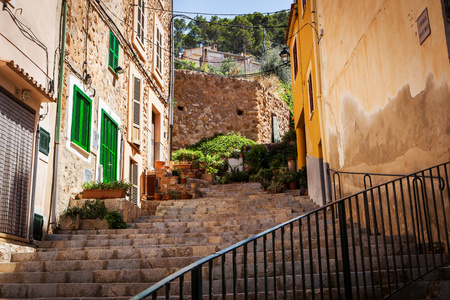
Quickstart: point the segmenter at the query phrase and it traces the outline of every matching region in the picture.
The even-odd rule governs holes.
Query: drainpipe
[[[34,226],[34,212],[36,193],[36,184],[37,172],[38,162],[39,150],[40,128],[39,124],[38,122],[37,127],[35,141],[34,158],[34,162],[32,180],[33,184],[32,185],[31,197],[30,206],[29,229],[28,237],[31,242],[36,243],[34,240],[33,236]]]
[[[61,126],[61,114],[62,96],[64,73],[64,62],[65,54],[66,34],[67,10],[67,0],[63,0],[62,7],[63,11],[62,32],[61,38],[60,57],[59,68],[58,87],[57,110],[55,130],[55,145],[54,147],[55,151],[54,156],[53,173],[52,196],[51,194],[50,213],[51,221],[47,227],[47,233],[50,224],[52,225],[52,229],[56,229],[56,213],[57,209],[58,189],[59,161],[60,134]]]
[[[173,14],[173,0],[172,0],[171,9],[172,7],[171,29],[171,38],[170,65],[171,71],[170,75],[169,98],[169,161],[173,160],[172,159],[172,153],[173,137],[172,139],[173,131],[173,110],[174,88],[174,82],[175,78],[174,65],[174,21],[176,16],[174,15]]]

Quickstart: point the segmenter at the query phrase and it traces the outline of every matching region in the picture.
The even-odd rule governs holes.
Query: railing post
[[[191,299],[201,300],[202,298],[202,271],[201,266],[199,266],[191,270],[191,291],[192,297]]]
[[[343,269],[344,280],[345,300],[352,300],[352,291],[351,274],[350,265],[349,250],[347,230],[346,217],[345,206],[345,202],[341,201],[338,205],[339,209],[339,222],[340,230],[341,246]]]

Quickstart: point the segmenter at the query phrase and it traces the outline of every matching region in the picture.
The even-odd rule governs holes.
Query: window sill
[[[130,141],[127,141],[128,143],[131,147],[133,149],[139,154],[141,154],[141,152],[140,147],[139,147],[134,143]]]
[[[117,74],[108,64],[108,68],[110,72],[114,75],[115,79],[118,79],[119,78],[119,74]]]
[[[90,155],[90,153],[79,146],[72,141],[70,143],[71,148],[75,149],[75,150],[85,158],[88,159]]]

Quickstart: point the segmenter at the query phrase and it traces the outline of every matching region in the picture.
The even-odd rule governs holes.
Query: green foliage
[[[168,194],[170,198],[173,199],[179,199],[181,195],[181,192],[180,191],[172,190],[169,189],[166,193],[167,196]]]
[[[262,52],[263,38],[263,27],[266,27],[266,36],[265,37],[266,47],[270,47],[273,44],[284,44],[285,28],[267,28],[267,27],[286,26],[288,19],[288,12],[282,12],[266,15],[256,12],[242,16],[237,16],[231,19],[214,16],[210,17],[210,23],[207,23],[205,17],[201,16],[197,16],[187,24],[183,19],[176,19],[174,24],[175,44],[175,48],[178,53],[183,49],[195,48],[201,45],[210,45],[217,44],[220,51],[235,53],[246,52],[256,56],[260,56]],[[220,25],[217,23],[235,25],[254,26],[254,28],[244,27],[233,27]]]
[[[60,215],[60,217],[65,218],[70,218],[73,220],[75,220],[77,216],[81,216],[82,214],[81,208],[77,207],[67,207]]]
[[[307,177],[307,172],[306,167],[302,167],[301,169],[297,171],[296,175],[296,179],[297,179],[299,183],[301,188],[308,188]]]
[[[282,82],[284,81],[279,81],[280,93],[280,95],[282,99],[288,107],[289,108],[290,118],[290,123],[289,125],[292,130],[294,127],[294,114],[293,101],[293,97],[292,86],[289,80],[289,83]]]
[[[128,191],[132,184],[128,182],[124,181],[101,182],[99,182],[101,181],[89,181],[91,182],[86,182],[82,184],[82,188],[85,190],[96,189],[119,189],[121,190]]]
[[[297,139],[296,137],[296,133],[295,129],[292,129],[289,131],[282,137],[281,142],[284,143],[292,143],[290,142],[296,143]]]
[[[284,187],[284,183],[280,180],[273,179],[270,183],[267,188],[267,191],[272,194],[279,193],[283,191]]]
[[[97,219],[95,218],[105,219],[108,223],[108,229],[120,229],[127,228],[127,226],[123,219],[123,217],[120,212],[116,211],[110,211],[105,207],[104,201],[98,199],[96,200],[86,200],[81,208],[75,207],[69,207],[65,210],[63,212],[59,217],[69,217],[74,219],[78,216],[82,219]]]
[[[268,50],[265,54],[263,58],[262,65],[262,70],[266,72],[267,75],[272,74],[276,74],[283,83],[290,85],[291,83],[291,70],[289,64],[284,65],[279,55],[282,50],[284,46],[279,45]],[[279,66],[283,67],[275,68]]]
[[[257,145],[254,141],[246,138],[238,133],[230,132],[226,134],[216,134],[212,137],[202,139],[197,143],[193,145],[188,147],[187,149],[200,151],[205,155],[211,155],[213,156],[217,154],[224,155],[230,157],[233,149],[242,149],[242,147],[250,145]]]
[[[248,182],[250,177],[247,171],[240,171],[238,167],[233,167],[235,168],[231,168],[231,172],[226,174],[221,180],[221,183],[228,184],[226,183],[239,182]]]
[[[266,145],[259,144],[249,148],[245,154],[245,161],[251,168],[250,172],[251,171],[252,173],[257,172],[261,169],[265,169],[270,167],[269,166],[270,162]]]
[[[229,75],[233,75],[231,76],[242,74],[244,73],[241,67],[240,66],[234,59],[230,58],[225,58],[222,62],[219,68],[219,71],[220,73],[228,76]]]
[[[103,200],[98,199],[94,200],[86,200],[82,207],[81,208],[82,214],[81,212],[81,217],[84,219],[94,219],[98,218],[103,219],[108,210],[105,205]]]
[[[119,212],[115,210],[111,211],[108,211],[105,215],[104,217],[108,224],[108,228],[111,229],[126,229],[127,227],[127,225],[123,218],[122,214]]]
[[[173,161],[177,162],[184,161],[189,161],[195,163],[206,160],[204,155],[201,151],[197,150],[183,149],[179,149],[181,150],[177,150],[173,151],[172,157]]]
[[[86,200],[81,208],[77,207],[68,207],[61,213],[60,217],[69,217],[75,219],[78,215],[82,219],[94,219],[98,218],[103,219],[105,215],[108,211],[103,201],[99,199],[94,200]]]
[[[195,62],[187,60],[175,59],[174,61],[174,65],[175,69],[188,70],[193,70],[197,69],[197,66]]]

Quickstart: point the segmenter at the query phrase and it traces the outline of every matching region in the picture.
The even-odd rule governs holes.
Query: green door
[[[100,159],[100,163],[103,167],[103,182],[109,182],[117,180],[117,160],[118,130],[118,126],[110,116],[102,109],[101,132],[101,138]]]

